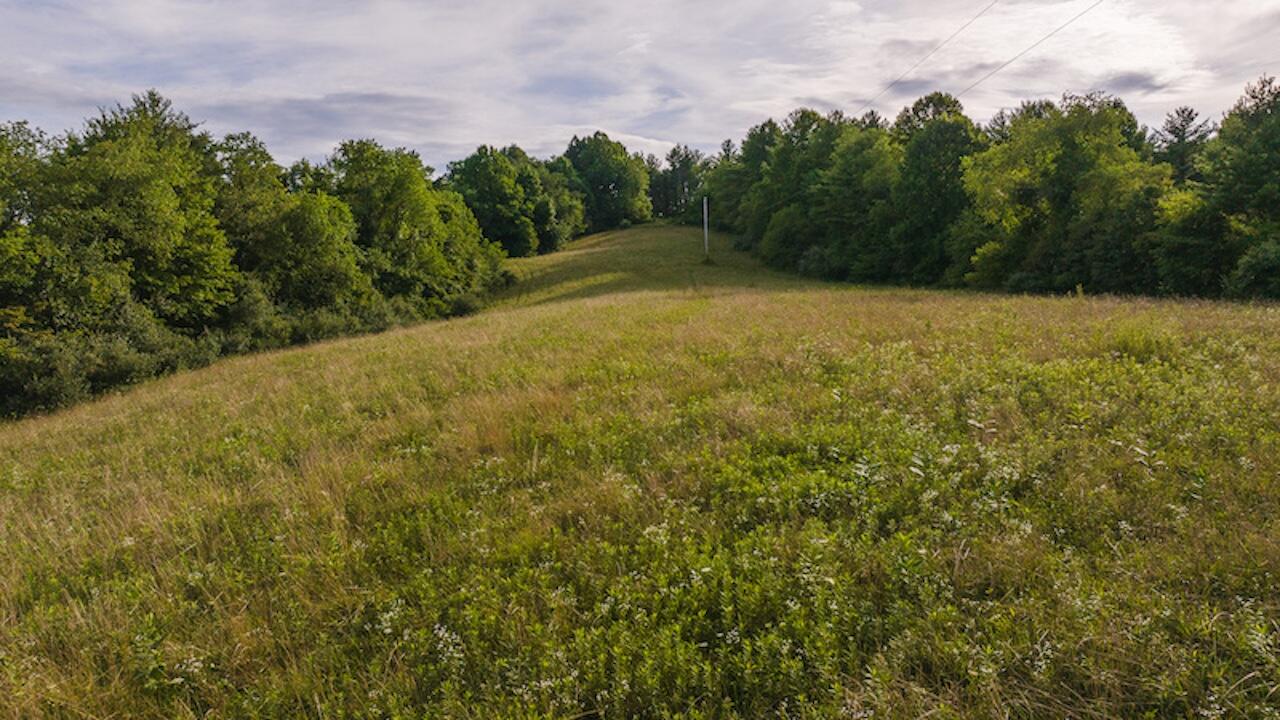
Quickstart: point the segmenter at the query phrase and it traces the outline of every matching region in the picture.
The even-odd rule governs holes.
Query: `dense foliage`
[[[780,124],[770,120],[752,129],[739,148],[729,141],[717,157],[686,162],[678,152],[651,173],[655,207],[661,215],[679,217],[693,196],[710,196],[714,224],[741,235],[743,244],[773,266],[831,279],[919,285],[973,286],[1037,292],[1073,291],[1280,298],[1280,85],[1264,77],[1222,121],[1220,130],[1188,107],[1175,110],[1160,130],[1148,133],[1119,99],[1101,94],[1064,97],[1060,102],[1036,101],[996,115],[985,127],[974,126],[955,97],[936,92],[905,108],[891,126],[873,113],[860,119],[799,109]]]
[[[602,134],[574,141],[565,156],[541,162],[517,148],[483,148],[452,166],[443,181],[413,152],[363,140],[345,142],[321,165],[302,160],[287,169],[277,164],[261,141],[246,132],[215,140],[154,91],[88,121],[82,131],[52,139],[25,123],[0,124],[0,416],[56,407],[101,391],[236,352],[245,352],[465,312],[505,278],[501,257],[551,252],[581,233],[649,219],[644,162]]]
[[[702,153],[685,145],[677,145],[661,160],[652,154],[646,157],[649,179],[649,189],[654,217],[692,221],[701,219],[701,196],[698,191],[702,184],[706,162]]]
[[[648,168],[643,157],[630,154],[622,144],[612,140],[601,131],[585,138],[573,137],[564,155],[578,176],[585,195],[587,225],[590,230],[597,231],[648,221],[652,216],[652,205],[649,195],[649,179]]]
[[[449,186],[458,191],[475,214],[486,237],[501,243],[509,256],[518,257],[554,251],[586,229],[584,197],[581,180],[573,166],[562,159],[543,162],[531,158],[516,146],[500,150],[484,145],[466,159],[450,164],[448,180]]]

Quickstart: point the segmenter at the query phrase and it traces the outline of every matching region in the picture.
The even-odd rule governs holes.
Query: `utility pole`
[[[710,261],[709,244],[709,204],[708,197],[704,195],[703,201],[704,229],[704,257],[705,261]]]

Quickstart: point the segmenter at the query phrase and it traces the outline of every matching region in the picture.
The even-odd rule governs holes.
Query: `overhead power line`
[[[966,29],[982,17],[1000,1],[994,0],[940,43],[897,78],[890,83],[868,102],[857,114],[860,115],[872,106],[877,100],[894,87],[944,47],[957,37]]]
[[[1107,0],[1099,0],[1078,14],[1002,64],[957,94],[957,98],[962,97],[969,92],[1006,68],[1048,40],[1074,23],[1105,2]]]

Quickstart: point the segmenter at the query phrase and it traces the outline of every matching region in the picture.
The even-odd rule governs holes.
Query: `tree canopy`
[[[625,224],[645,222],[652,218],[652,206],[649,194],[649,172],[642,156],[630,154],[624,145],[611,139],[602,131],[587,137],[573,137],[564,155],[577,173],[585,198],[585,210],[588,229],[595,231],[610,229]]]
[[[181,367],[203,364],[223,353],[245,351],[449,314],[474,306],[477,296],[501,281],[501,248],[484,237],[470,210],[454,191],[437,188],[416,154],[366,141],[345,142],[324,164],[300,163],[286,172],[254,136],[239,132],[217,141],[157,93],[149,92],[91,118],[81,130],[51,139],[22,122],[0,127],[0,413],[55,407],[108,388]]]
[[[516,145],[500,150],[482,145],[469,158],[450,164],[447,185],[458,192],[475,215],[485,236],[502,244],[508,255],[517,257],[553,251],[584,230],[584,203],[580,180],[572,165],[558,159],[546,162],[533,159]]]
[[[1280,232],[1280,87],[1271,77],[1251,85],[1218,127],[1190,108],[1176,108],[1158,131],[1144,129],[1120,98],[1100,93],[1064,96],[1059,102],[1037,99],[999,112],[981,128],[968,119],[958,98],[933,92],[901,110],[891,128],[875,113],[856,120],[802,108],[780,124],[771,120],[752,128],[739,146],[727,140],[719,154],[705,160],[699,190],[711,200],[715,225],[741,235],[741,245],[777,267],[835,279],[925,285],[970,285],[1019,291],[1139,293],[1276,298]]]
[[[661,161],[651,155],[648,160],[650,194],[654,216],[661,218],[697,220],[701,218],[700,207],[701,193],[707,162],[702,153],[685,145],[675,145]]]

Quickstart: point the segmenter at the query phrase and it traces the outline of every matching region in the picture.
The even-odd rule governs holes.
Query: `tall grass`
[[[652,227],[586,238],[562,253],[512,263],[522,281],[491,310],[466,318],[220,363],[57,414],[0,426],[0,717],[251,717],[1274,717],[1280,694],[1280,308],[1268,306],[1099,298],[1030,298],[821,285],[768,272],[715,237],[716,265],[702,265],[699,233]]]

